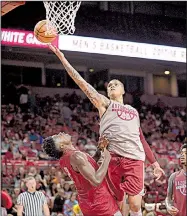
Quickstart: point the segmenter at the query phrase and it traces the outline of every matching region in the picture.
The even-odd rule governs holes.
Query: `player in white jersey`
[[[110,81],[107,88],[108,95],[110,99],[98,93],[90,84],[86,82],[74,68],[70,64],[64,56],[62,52],[53,45],[49,45],[49,48],[55,53],[62,63],[69,75],[87,96],[95,107],[98,109],[100,118],[100,135],[106,135],[109,141],[109,150],[112,156],[108,171],[108,183],[118,201],[122,201],[125,193],[127,193],[129,202],[131,216],[141,216],[141,205],[143,186],[144,188],[144,167],[145,155],[154,168],[154,174],[158,179],[164,172],[160,167],[155,158],[147,142],[146,142],[140,127],[140,122],[138,112],[131,106],[123,104],[123,96],[125,92],[123,84],[117,80]],[[123,178],[126,181],[122,181]]]

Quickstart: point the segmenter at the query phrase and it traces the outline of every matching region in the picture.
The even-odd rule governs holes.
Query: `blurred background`
[[[186,120],[186,2],[117,2],[109,1],[103,2],[85,1],[82,2],[75,21],[76,30],[74,35],[80,37],[69,36],[71,44],[66,43],[66,38],[59,36],[55,43],[62,50],[69,61],[82,77],[105,95],[107,83],[112,79],[118,79],[124,83],[126,91],[124,101],[137,109],[140,115],[141,125],[145,136],[160,164],[166,173],[166,177],[158,181],[154,180],[150,167],[145,168],[145,186],[147,193],[142,204],[145,216],[155,215],[162,209],[146,208],[147,203],[154,204],[159,202],[165,212],[165,208],[163,202],[166,196],[167,178],[172,172],[179,170],[179,149],[185,140],[186,134],[185,128]],[[24,6],[20,6],[2,17],[1,54],[1,92],[1,132],[2,190],[6,191],[12,196],[14,205],[11,209],[7,210],[9,214],[16,215],[16,199],[19,194],[24,191],[23,180],[29,174],[35,176],[37,181],[37,189],[45,192],[52,215],[66,215],[64,202],[74,203],[76,189],[72,181],[60,169],[56,160],[46,157],[41,148],[42,140],[46,137],[63,131],[72,135],[74,144],[76,148],[93,155],[96,149],[98,138],[99,118],[96,110],[74,82],[67,74],[57,58],[47,47],[38,43],[33,35],[33,29],[37,22],[45,18],[46,14],[43,2],[27,2]],[[95,50],[90,48],[90,44],[99,46]]]

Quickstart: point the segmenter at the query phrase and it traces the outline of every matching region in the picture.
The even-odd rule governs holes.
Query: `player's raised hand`
[[[108,138],[107,140],[106,136],[102,136],[99,138],[98,147],[99,149],[103,151],[106,147],[107,149],[107,147],[109,143]]]
[[[50,50],[56,54],[59,59],[62,57],[64,57],[64,55],[55,45],[49,44],[48,46]]]
[[[173,216],[178,215],[176,214],[180,211],[178,209],[173,206],[169,206],[168,208],[167,206],[167,210],[169,214]]]

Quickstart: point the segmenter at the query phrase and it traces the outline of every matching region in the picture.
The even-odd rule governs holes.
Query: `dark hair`
[[[75,195],[76,195],[76,199],[77,197],[77,193],[76,192],[72,192],[69,199],[71,200],[72,196]]]
[[[63,153],[63,152],[58,150],[52,137],[50,136],[48,137],[45,139],[44,139],[42,147],[44,152],[49,156],[54,158],[59,159],[62,157]]]
[[[180,151],[181,151],[186,148],[187,148],[187,143],[184,143],[181,147]]]

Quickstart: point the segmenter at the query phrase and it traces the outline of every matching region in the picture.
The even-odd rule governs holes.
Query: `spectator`
[[[39,137],[38,136],[34,129],[31,129],[29,136],[30,141],[37,141]]]
[[[55,197],[58,191],[57,190],[57,184],[53,183],[50,183],[50,187],[49,185],[52,197]]]
[[[71,127],[71,126],[72,111],[71,110],[65,102],[62,109],[62,114],[64,118],[64,120],[67,126]]]
[[[26,133],[24,134],[23,145],[26,147],[30,147],[31,145],[30,138],[28,133]]]
[[[31,156],[36,157],[36,160],[39,154],[37,150],[36,149],[36,142],[35,141],[31,141],[31,149],[28,151],[33,155]]]
[[[18,172],[14,179],[15,183],[14,186],[15,188],[19,188],[21,186],[21,182],[26,176],[26,172],[24,168],[25,167],[20,167]]]
[[[37,113],[36,100],[35,96],[32,92],[32,91],[29,90],[28,93],[28,108],[30,109],[31,113]]]
[[[65,198],[65,194],[64,191],[61,187],[58,191],[58,192],[54,200],[54,204],[53,207],[52,212],[57,213],[61,213],[63,212],[63,208],[66,196]]]
[[[73,214],[73,207],[78,204],[77,199],[76,201],[77,194],[76,193],[72,193],[70,197],[70,199],[66,200],[64,204],[64,215],[67,216],[73,216],[74,212]]]
[[[37,174],[35,178],[36,182],[36,190],[39,191],[44,191],[45,193],[47,185],[45,179],[42,179],[40,174]]]
[[[3,141],[1,143],[2,147],[1,151],[6,153],[10,147],[10,143],[7,137],[5,137]]]
[[[20,105],[20,107],[23,113],[24,113],[28,111],[28,94],[24,93],[21,93],[19,101]]]
[[[184,142],[186,135],[184,129],[182,129],[178,134],[176,137],[176,141],[181,142],[181,143]]]
[[[17,147],[17,148],[23,145],[23,143],[21,139],[20,138],[19,134],[17,133],[16,132],[13,138],[13,142]]]
[[[41,176],[37,173],[37,169],[33,166],[32,168],[31,166],[28,172],[28,176],[32,176],[35,177],[39,176],[41,179]]]
[[[71,189],[70,188],[71,180],[70,182],[66,181],[65,180],[63,187],[65,194],[66,197],[69,198],[71,194]]]
[[[43,138],[63,131],[72,135],[73,142],[76,146],[76,148],[86,152],[91,155],[95,152],[96,146],[95,142],[98,138],[98,126],[99,122],[98,115],[94,111],[93,107],[87,98],[84,99],[74,93],[72,99],[68,94],[63,97],[63,102],[59,96],[41,98],[39,95],[35,96],[38,109],[37,114],[29,113],[23,113],[19,107],[11,104],[2,105],[2,152],[4,155],[7,151],[6,158],[12,160],[16,159],[17,162],[14,161],[14,169],[17,168],[17,164],[21,158],[27,167],[27,168],[20,167],[18,173],[15,169],[15,176],[11,181],[10,174],[6,179],[7,182],[13,181],[15,189],[21,188],[21,191],[26,191],[23,181],[27,175],[35,176],[37,183],[37,190],[41,191],[45,194],[51,209],[54,209],[53,201],[60,196],[60,191],[64,191],[64,200],[70,200],[71,192],[76,192],[76,188],[67,175],[57,169],[53,166],[48,166],[47,160],[52,160],[47,155],[42,152],[41,146]],[[159,160],[163,161],[162,166],[166,173],[167,177],[170,173],[179,169],[179,165],[177,165],[181,143],[185,138],[185,131],[183,130],[185,122],[185,109],[180,107],[176,108],[170,108],[159,102],[156,106],[143,103],[138,107],[140,114],[140,119],[144,133],[152,148]],[[147,191],[155,191],[162,187],[162,192],[161,196],[164,196],[164,190],[161,182],[150,181],[152,172],[148,167],[145,173],[145,186]],[[155,196],[145,196],[145,201],[154,201]],[[10,183],[2,183],[11,190]],[[66,109],[69,115],[67,120],[63,119],[67,116]],[[59,118],[58,110],[62,114]],[[13,197],[17,195],[13,191]],[[35,162],[38,168],[34,167]],[[164,181],[163,185],[165,185],[164,179],[160,179]],[[74,103],[78,101],[77,105]],[[34,157],[28,157],[34,155]],[[41,168],[40,161],[42,165]],[[3,178],[5,177],[4,173]]]

